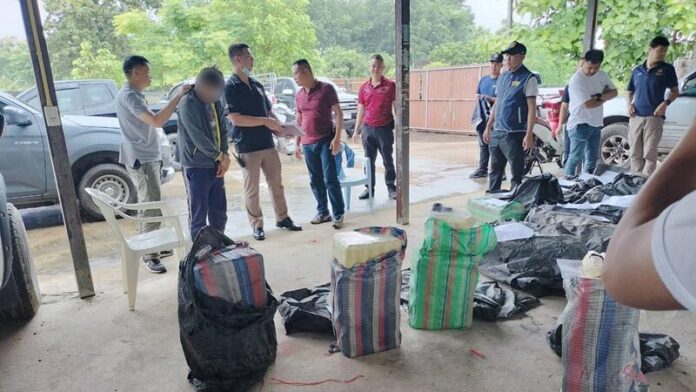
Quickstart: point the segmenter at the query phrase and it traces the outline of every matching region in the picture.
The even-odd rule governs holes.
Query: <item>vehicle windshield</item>
[[[34,114],[42,115],[40,114],[42,113],[38,111],[25,103],[9,94],[2,92],[0,92],[0,97],[4,101],[8,102],[21,108]]]

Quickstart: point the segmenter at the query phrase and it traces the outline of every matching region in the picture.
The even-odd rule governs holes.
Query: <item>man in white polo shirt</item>
[[[603,273],[603,280],[611,296],[619,302],[635,308],[654,310],[686,309],[696,312],[696,247],[693,243],[696,236],[696,119],[686,135],[646,184],[619,224],[610,243]]]

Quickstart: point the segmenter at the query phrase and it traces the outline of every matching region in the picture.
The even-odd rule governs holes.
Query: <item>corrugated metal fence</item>
[[[478,82],[482,76],[488,73],[488,65],[471,66],[437,69],[428,69],[412,70],[410,74],[410,125],[412,129],[436,132],[452,132],[461,133],[474,131],[471,122],[471,116],[476,104],[476,90]],[[366,78],[349,80],[341,79],[334,79],[337,85],[345,87],[349,91],[357,93],[361,84],[365,82]]]

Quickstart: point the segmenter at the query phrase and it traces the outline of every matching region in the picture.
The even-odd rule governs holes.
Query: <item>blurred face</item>
[[[254,65],[254,58],[252,54],[250,49],[245,48],[241,55],[235,56],[234,60],[234,64],[236,68],[240,69],[240,70],[245,68],[252,72]]]
[[[490,63],[490,75],[496,77],[500,75],[503,65],[503,63],[491,62]]]
[[[655,48],[650,48],[649,51],[648,57],[650,61],[655,62],[663,62],[665,59],[668,51],[668,47],[660,46],[659,46]]]
[[[370,63],[370,71],[372,76],[376,78],[380,78],[384,75],[385,66],[383,62],[378,60],[379,59],[372,59]]]
[[[511,70],[515,70],[521,66],[524,60],[525,56],[526,55],[519,54],[515,54],[517,55],[506,55],[507,63],[507,67]]]
[[[151,72],[149,64],[145,65],[137,66],[132,69],[131,74],[129,79],[130,83],[141,89],[151,86]]]
[[[601,63],[597,64],[594,64],[589,61],[583,61],[582,64],[581,68],[583,73],[587,76],[593,76],[599,71],[601,67]]]
[[[217,86],[202,82],[196,82],[195,89],[196,93],[201,100],[206,103],[212,103],[217,101],[221,98],[223,91],[223,86]]]
[[[314,78],[310,71],[305,67],[299,66],[294,64],[292,70],[294,80],[299,86],[304,87],[309,87],[314,83]]]

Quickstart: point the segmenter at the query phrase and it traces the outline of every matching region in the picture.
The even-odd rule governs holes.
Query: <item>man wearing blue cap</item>
[[[498,78],[496,90],[497,98],[491,110],[491,114],[484,133],[484,141],[489,144],[491,159],[491,172],[489,182],[489,192],[500,192],[506,164],[510,162],[512,174],[511,184],[513,189],[520,185],[524,176],[525,152],[533,146],[533,128],[536,121],[536,97],[538,93],[538,84],[537,77],[523,65],[527,50],[523,44],[515,41],[501,54],[506,55],[508,71],[504,73]]]
[[[495,101],[496,93],[496,84],[501,72],[503,64],[503,56],[499,53],[494,53],[490,59],[490,75],[484,76],[479,82],[477,90],[477,104],[472,116],[472,122],[477,132],[480,150],[479,168],[469,176],[473,179],[480,178],[484,178],[488,176],[488,169],[490,153],[488,144],[483,140],[483,136],[490,113],[490,110]]]

